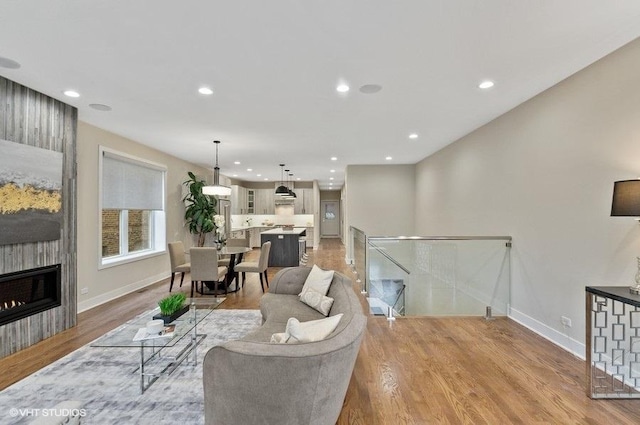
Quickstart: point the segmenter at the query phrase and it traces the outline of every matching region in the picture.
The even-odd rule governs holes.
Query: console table
[[[590,398],[640,398],[640,328],[640,296],[630,293],[629,286],[617,287],[586,287],[586,317],[585,326],[587,394]]]

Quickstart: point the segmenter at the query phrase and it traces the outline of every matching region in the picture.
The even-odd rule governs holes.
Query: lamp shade
[[[216,160],[214,170],[214,180],[213,185],[203,186],[202,188],[202,192],[204,195],[217,196],[229,196],[232,191],[230,187],[221,185],[219,182],[219,176],[218,155],[218,146],[220,143],[220,141],[213,141],[216,152]]]
[[[612,201],[611,216],[623,216],[640,217],[640,180],[626,180],[624,181],[618,181],[614,183],[613,199]]]
[[[281,170],[281,179],[280,186],[277,187],[275,191],[275,195],[281,197],[288,195],[289,189],[284,185],[283,172],[283,168],[286,164],[280,164]]]
[[[217,196],[227,196],[231,195],[231,188],[226,186],[218,185],[220,186],[205,186],[202,188],[202,192],[204,195]]]
[[[282,185],[278,187],[275,192],[275,195],[281,196],[288,195],[289,191],[287,187],[283,185]]]

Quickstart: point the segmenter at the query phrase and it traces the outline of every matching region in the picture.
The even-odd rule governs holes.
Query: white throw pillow
[[[283,333],[276,333],[272,334],[271,338],[270,343],[278,343],[282,344],[287,342],[289,338],[286,334],[287,333],[281,332]]]
[[[329,287],[333,279],[334,274],[334,270],[323,270],[314,264],[305,282],[301,292],[299,295],[302,296],[307,290],[312,289],[321,294],[322,295],[326,295],[329,289]]]
[[[340,314],[322,319],[304,322],[300,322],[297,318],[289,318],[285,331],[285,339],[287,343],[306,342],[311,342],[320,341],[324,339],[328,336],[335,330],[343,315],[341,312]]]
[[[328,315],[334,302],[334,299],[321,294],[314,289],[311,288],[301,294],[300,299],[301,301],[326,316]]]

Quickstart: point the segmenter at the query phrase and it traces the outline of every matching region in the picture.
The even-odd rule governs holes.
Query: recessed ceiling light
[[[235,165],[239,165],[242,163],[239,161],[235,161],[234,163]]]
[[[8,58],[2,57],[0,55],[0,67],[6,68],[9,69],[18,69],[22,66],[17,62]]]
[[[248,173],[249,172],[254,171],[250,168],[247,168]]]
[[[384,159],[388,160],[392,160],[392,157],[390,156],[388,156]]]
[[[264,181],[268,181],[269,179],[268,178],[264,178]]]
[[[331,157],[332,162],[333,161],[337,161],[338,158],[336,157]]]
[[[63,92],[63,94],[69,97],[76,98],[80,96],[81,95],[77,92],[73,90],[67,90]]]
[[[349,87],[347,84],[339,84],[336,88],[336,90],[340,93],[344,93],[348,92],[350,88]]]
[[[239,176],[236,174],[231,175],[234,177],[235,177]]]
[[[211,88],[207,87],[200,87],[198,90],[199,93],[205,95],[211,95],[213,94],[213,90]]]
[[[299,177],[296,179],[299,181],[302,179]]]
[[[335,173],[335,169],[331,169],[330,171],[331,173]]]
[[[261,177],[262,175],[261,174],[257,174],[257,177]]]
[[[334,178],[332,177],[330,177],[330,180],[334,180]]]
[[[102,104],[89,104],[89,107],[99,111],[111,111],[112,109],[110,106]]]
[[[484,89],[488,89],[494,86],[494,82],[487,80],[482,82],[478,85],[479,88]]]
[[[375,84],[367,84],[362,86],[359,89],[360,92],[364,94],[374,94],[382,90],[382,86]]]
[[[418,134],[416,133],[411,133],[409,136],[410,139],[416,139],[418,138]]]

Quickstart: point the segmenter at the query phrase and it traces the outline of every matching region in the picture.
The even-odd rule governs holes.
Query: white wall
[[[78,179],[78,255],[78,310],[82,311],[126,293],[131,292],[171,275],[168,253],[158,256],[101,270],[98,270],[99,253],[98,248],[98,158],[98,146],[102,145],[125,153],[167,166],[166,211],[167,241],[182,240],[188,248],[192,242],[192,237],[183,223],[184,207],[182,203],[182,182],[188,178],[187,171],[192,171],[199,176],[210,177],[208,170],[193,165],[143,145],[79,121],[77,139]],[[84,295],[80,293],[82,288],[89,288],[89,293]]]
[[[640,226],[631,218],[609,217],[613,181],[640,177],[640,39],[621,49],[419,163],[416,167],[416,233],[424,235],[442,234],[463,235],[513,235],[512,262],[512,305],[514,317],[571,350],[583,352],[585,328],[584,287],[592,285],[628,285],[634,282],[636,256],[640,255]],[[574,326],[565,331],[560,322],[561,314],[571,318]],[[493,90],[501,90],[499,81]]]
[[[415,205],[415,165],[349,165],[346,170],[345,183],[346,212],[345,217],[345,230],[347,235],[349,226],[353,226],[362,230],[370,236],[401,235],[414,235],[413,229]]]

